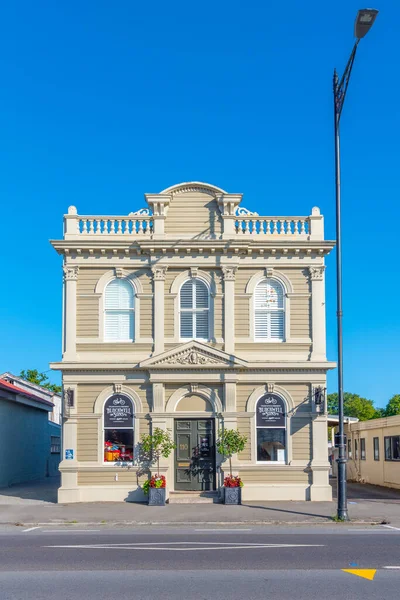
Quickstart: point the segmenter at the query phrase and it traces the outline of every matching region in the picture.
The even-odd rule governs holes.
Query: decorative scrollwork
[[[152,211],[148,208],[143,208],[139,210],[134,212],[129,213],[129,216],[153,216],[152,213]]]
[[[235,216],[259,216],[257,212],[253,212],[245,208],[246,207],[237,206],[235,209]]]

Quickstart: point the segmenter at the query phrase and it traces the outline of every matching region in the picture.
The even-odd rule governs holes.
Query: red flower
[[[243,483],[240,477],[238,476],[226,476],[224,479],[224,487],[243,487]]]
[[[166,479],[164,475],[152,475],[152,476],[149,482],[149,487],[156,488],[165,488],[166,486]]]

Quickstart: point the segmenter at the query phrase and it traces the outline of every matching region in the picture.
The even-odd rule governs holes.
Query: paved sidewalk
[[[14,524],[33,525],[41,523],[66,524],[94,524],[113,525],[164,524],[162,525],[231,523],[238,524],[303,524],[332,522],[332,518],[336,512],[336,502],[247,502],[240,506],[227,506],[220,504],[174,504],[163,507],[149,507],[145,504],[97,502],[99,503],[55,504],[58,479],[41,481],[0,490],[0,524]],[[384,522],[400,527],[400,491],[359,484],[349,484],[348,489],[350,518],[355,522],[376,523]],[[335,481],[332,486],[335,492]]]

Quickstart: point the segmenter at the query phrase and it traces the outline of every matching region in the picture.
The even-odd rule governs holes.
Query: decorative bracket
[[[310,279],[313,281],[322,281],[325,268],[324,266],[320,266],[318,267],[309,267]]]
[[[153,266],[152,269],[153,277],[154,281],[165,281],[166,275],[168,268],[167,266]]]
[[[70,266],[65,265],[63,268],[64,277],[64,281],[76,281],[78,278],[79,267],[77,266]]]

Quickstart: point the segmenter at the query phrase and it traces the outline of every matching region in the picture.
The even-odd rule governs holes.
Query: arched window
[[[184,283],[180,290],[180,337],[184,339],[198,339],[209,340],[209,290],[206,284],[198,278],[192,278]]]
[[[256,444],[257,462],[265,462],[286,463],[286,405],[283,399],[276,394],[271,393],[265,395],[259,399],[256,405]]]
[[[108,341],[134,341],[134,291],[132,285],[126,279],[114,279],[105,287],[104,310],[105,308],[104,321],[104,338]]]
[[[132,400],[124,394],[115,394],[107,399],[104,405],[103,428],[104,426],[104,462],[129,462],[133,461],[134,455],[134,408]]]
[[[284,304],[284,289],[281,283],[275,279],[268,278],[261,281],[257,286],[255,290],[254,300],[255,304],[254,317],[255,321],[254,326],[255,338],[268,340],[283,341],[285,333],[284,328],[285,311]]]

